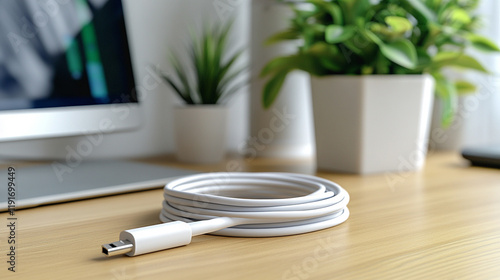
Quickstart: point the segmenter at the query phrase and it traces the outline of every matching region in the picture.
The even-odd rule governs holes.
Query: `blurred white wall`
[[[174,148],[173,125],[173,117],[171,108],[180,102],[168,87],[160,81],[152,78],[147,66],[156,65],[165,71],[169,71],[168,52],[172,48],[181,52],[188,39],[188,28],[199,27],[206,22],[215,22],[235,16],[236,21],[233,27],[234,43],[238,46],[249,46],[249,0],[124,0],[127,22],[136,77],[139,84],[146,89],[142,93],[142,103],[144,114],[142,126],[137,130],[105,135],[102,143],[96,146],[88,158],[114,158],[143,157],[171,153]],[[54,159],[67,157],[68,149],[73,149],[82,138],[77,136],[64,138],[6,143],[0,143],[0,158]],[[229,137],[228,141],[230,151],[235,151],[240,148],[247,138],[248,124],[248,88],[244,88],[229,101],[230,112]]]

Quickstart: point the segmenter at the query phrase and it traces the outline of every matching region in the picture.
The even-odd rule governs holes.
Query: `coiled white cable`
[[[159,219],[166,224],[125,231],[120,236],[121,241],[103,245],[103,252],[108,255],[126,254],[131,256],[188,244],[193,236],[208,233],[227,236],[252,237],[266,237],[299,234],[328,228],[339,224],[347,220],[349,213],[347,206],[349,199],[348,193],[336,183],[314,176],[286,173],[204,173],[175,180],[165,186],[163,207]]]

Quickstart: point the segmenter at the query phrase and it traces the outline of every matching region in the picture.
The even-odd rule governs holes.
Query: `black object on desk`
[[[498,145],[484,146],[464,148],[462,151],[462,156],[470,161],[472,165],[476,166],[496,168],[500,168],[500,144]]]

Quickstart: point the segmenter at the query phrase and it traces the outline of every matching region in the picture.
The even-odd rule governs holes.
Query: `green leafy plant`
[[[175,71],[175,75],[168,75],[160,72],[160,75],[186,104],[190,105],[205,104],[217,104],[222,102],[226,98],[235,92],[244,85],[245,81],[237,82],[238,77],[245,71],[246,67],[244,66],[237,68],[236,65],[244,50],[240,49],[231,55],[227,56],[228,37],[232,25],[232,21],[224,25],[209,27],[204,30],[199,38],[195,32],[191,32],[191,42],[189,46],[189,64],[182,64],[178,56],[171,55],[170,60]]]
[[[452,81],[445,77],[442,70],[447,67],[465,68],[482,72],[488,72],[476,59],[466,53],[468,47],[488,52],[498,52],[500,49],[488,39],[475,33],[479,26],[479,19],[473,13],[478,4],[478,0],[382,0],[378,1],[362,0],[309,0],[300,2],[308,3],[306,8],[293,7],[295,14],[288,29],[269,38],[268,43],[273,43],[289,40],[300,40],[300,46],[295,54],[273,59],[262,70],[261,77],[269,77],[263,91],[263,104],[266,108],[270,106],[277,96],[288,73],[294,70],[302,70],[316,76],[333,75],[413,74],[431,73],[436,82],[436,94],[444,101],[443,126],[449,125],[453,118],[457,94],[475,91],[475,85],[466,81]]]

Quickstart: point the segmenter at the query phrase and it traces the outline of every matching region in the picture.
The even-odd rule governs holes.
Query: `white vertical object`
[[[475,93],[459,97],[458,107],[452,124],[448,128],[443,128],[440,121],[441,115],[440,101],[438,98],[435,110],[430,142],[430,149],[451,150],[460,150],[465,147],[473,146],[492,145],[499,145],[500,141],[500,94],[497,93],[500,91],[500,55],[496,53],[482,52],[471,48],[467,51],[479,60],[491,74],[477,73],[472,71],[460,72],[460,77],[473,83],[478,87]],[[500,17],[497,16],[500,9],[500,1],[494,0],[484,0],[480,2],[477,14],[481,19],[482,27],[479,33],[500,45]]]
[[[402,172],[420,169],[423,165],[426,154],[431,112],[433,99],[434,80],[429,75],[372,75],[368,76],[330,76],[312,79],[313,106],[316,138],[317,164],[319,169],[352,173],[364,174],[384,172]]]
[[[218,105],[194,105],[190,106],[185,106],[174,108],[175,125],[176,155],[179,161],[190,163],[197,163],[204,164],[220,162],[226,154],[227,120],[228,111],[226,107]]]
[[[497,53],[487,53],[476,50],[471,50],[472,54],[489,70],[491,74],[472,73],[468,73],[468,79],[477,85],[478,89],[476,93],[465,97],[462,109],[463,113],[459,117],[463,124],[464,130],[463,140],[462,146],[500,145],[500,74],[500,55]],[[484,0],[479,2],[478,15],[482,17],[483,28],[478,33],[489,38],[500,46],[500,18],[498,14],[500,10],[500,1],[494,0]]]
[[[284,42],[269,46],[265,46],[265,41],[272,35],[287,28],[293,12],[290,7],[272,0],[252,0],[251,13],[251,74],[250,139],[247,150],[258,156],[265,157],[283,157],[287,158],[300,157],[307,157],[313,155],[314,147],[310,93],[310,83],[308,74],[300,72],[293,72],[288,76],[278,97],[271,108],[265,111],[262,106],[262,90],[266,81],[259,77],[260,71],[267,62],[276,57],[294,53],[297,48],[296,42]]]

